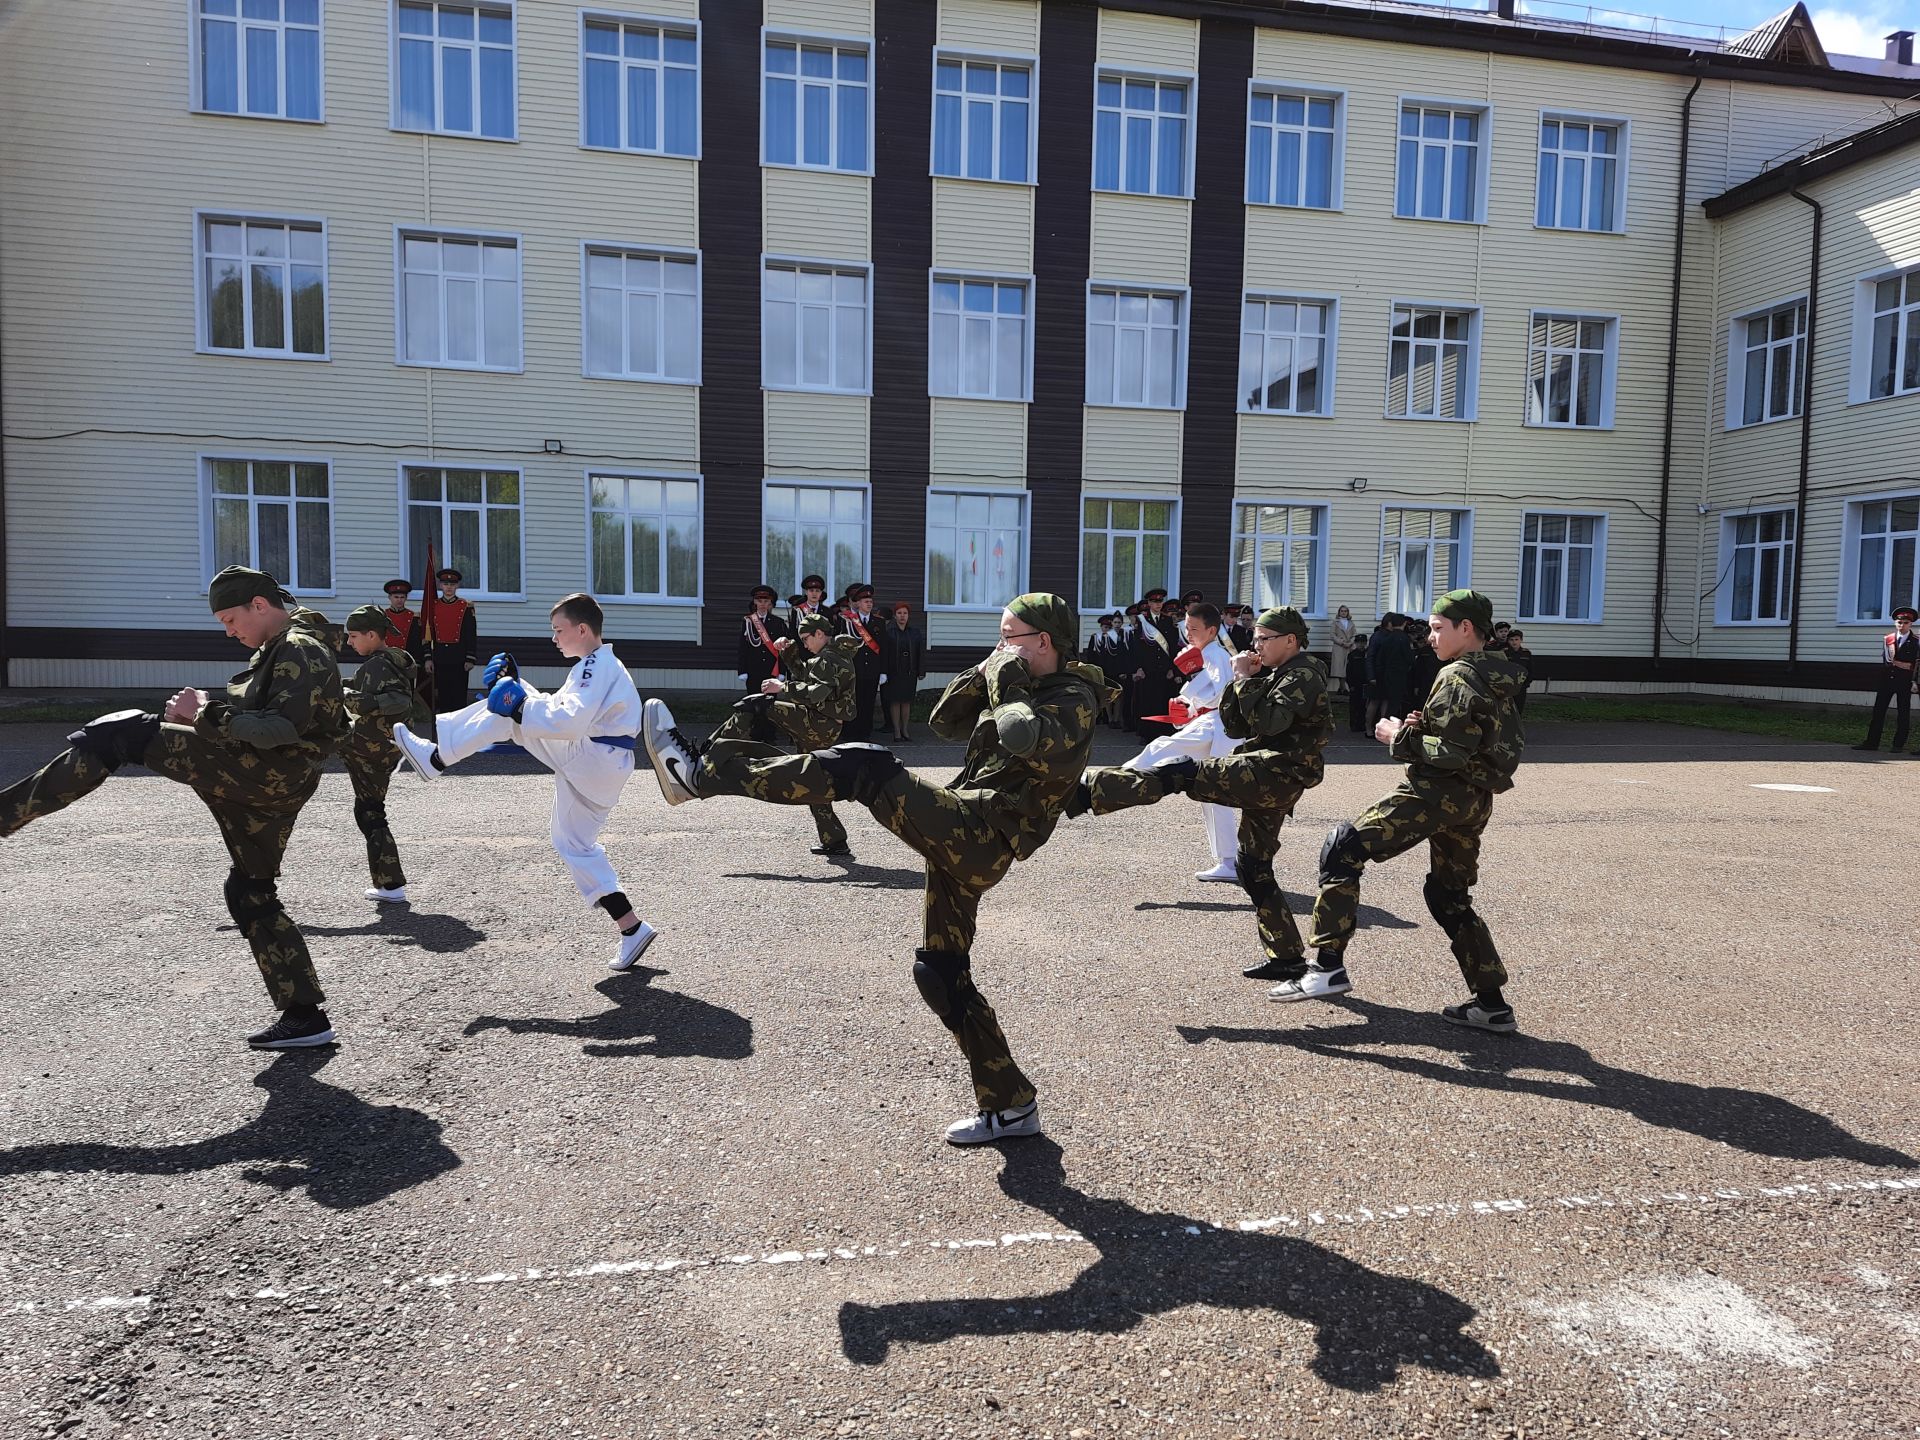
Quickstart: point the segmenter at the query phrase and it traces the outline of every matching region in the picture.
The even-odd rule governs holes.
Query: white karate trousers
[[[1240,742],[1227,735],[1215,711],[1196,718],[1172,734],[1154,740],[1122,767],[1134,770],[1148,769],[1164,760],[1186,755],[1199,761],[1231,754]],[[1238,812],[1231,807],[1202,803],[1201,808],[1208,835],[1209,848],[1215,863],[1233,867],[1238,861]]]

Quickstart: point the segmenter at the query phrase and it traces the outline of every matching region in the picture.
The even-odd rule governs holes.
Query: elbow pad
[[[1001,745],[1012,754],[1023,757],[1032,753],[1039,743],[1041,732],[1040,720],[1031,707],[1023,701],[1016,701],[996,707],[991,713]]]

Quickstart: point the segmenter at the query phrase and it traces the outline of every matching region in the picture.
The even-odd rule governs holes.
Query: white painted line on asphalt
[[[1819,793],[1832,794],[1838,792],[1830,787],[1788,783],[1754,783],[1750,787],[1764,790],[1799,793]]]

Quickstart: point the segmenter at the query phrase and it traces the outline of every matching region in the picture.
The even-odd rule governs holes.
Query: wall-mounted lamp
[[[1356,493],[1366,490],[1369,482],[1367,477],[1354,477],[1348,481],[1348,488]]]
[[[548,454],[564,454],[564,447],[561,439],[545,439],[543,443],[543,451]]]

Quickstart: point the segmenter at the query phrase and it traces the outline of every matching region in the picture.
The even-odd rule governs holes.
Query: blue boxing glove
[[[517,722],[521,720],[527,695],[525,687],[518,679],[509,676],[497,680],[488,691],[486,699],[487,710]]]
[[[481,674],[480,689],[490,692],[497,682],[504,677],[517,677],[518,673],[517,663],[510,652],[499,652],[491,658]]]

